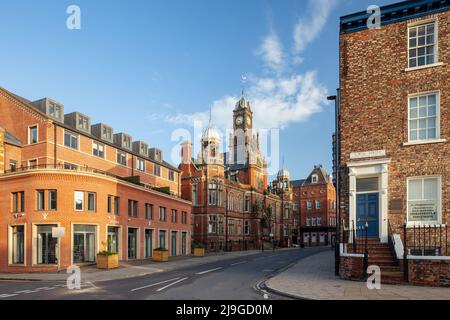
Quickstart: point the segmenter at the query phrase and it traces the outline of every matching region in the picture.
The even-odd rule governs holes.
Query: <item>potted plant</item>
[[[118,253],[116,253],[108,251],[102,251],[97,254],[97,268],[100,269],[111,269],[118,268],[119,266],[119,262]]]
[[[153,250],[152,260],[158,262],[164,262],[168,261],[168,250],[165,248],[157,248]]]
[[[194,256],[197,257],[201,257],[205,256],[205,245],[204,247],[203,243],[197,241],[195,242],[194,243]]]

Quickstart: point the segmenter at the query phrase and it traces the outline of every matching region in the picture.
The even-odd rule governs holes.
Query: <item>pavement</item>
[[[94,281],[96,282],[109,281],[130,278],[139,277],[161,272],[176,270],[181,268],[192,267],[219,261],[257,254],[261,252],[260,250],[243,251],[214,253],[209,253],[203,257],[195,257],[191,255],[183,257],[176,257],[172,258],[167,262],[154,262],[151,260],[120,261],[120,267],[116,269],[104,270],[97,269],[95,265],[83,266],[80,269],[84,281]],[[41,273],[0,273],[0,280],[36,281],[66,281],[68,275],[65,269],[59,272]]]
[[[166,263],[133,262],[133,266],[127,266],[123,263],[123,268],[109,271],[99,271],[92,267],[82,268],[80,288],[72,288],[66,284],[67,275],[63,272],[64,278],[62,282],[59,274],[33,275],[42,281],[32,281],[15,279],[11,280],[0,280],[0,300],[126,300],[214,300],[218,301],[231,300],[284,300],[288,298],[262,290],[258,285],[301,260],[330,248],[312,248],[304,249],[294,248],[280,250],[235,252],[222,254],[215,254],[200,258],[178,258]]]
[[[342,280],[334,275],[334,252],[330,251],[326,251],[308,257],[299,261],[291,267],[266,281],[265,286],[269,291],[299,299],[326,300],[450,300],[450,288],[437,288],[402,285],[392,285],[382,284],[380,289],[369,290],[365,282],[352,281]]]

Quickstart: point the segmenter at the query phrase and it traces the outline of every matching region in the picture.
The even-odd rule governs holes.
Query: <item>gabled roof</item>
[[[302,186],[305,181],[305,179],[301,179],[299,180],[295,180],[291,181],[291,184],[293,188]]]
[[[328,174],[325,169],[322,165],[316,165],[309,175],[307,179],[304,181],[303,185],[310,184],[312,184],[312,177],[313,175],[317,175],[318,176],[318,180],[316,184],[321,184],[330,183],[330,179]]]

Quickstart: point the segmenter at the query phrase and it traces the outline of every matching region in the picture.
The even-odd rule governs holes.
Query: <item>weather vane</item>
[[[240,81],[242,85],[242,96],[244,96],[245,83],[246,83],[248,79],[246,75],[244,74],[241,75],[241,79]]]

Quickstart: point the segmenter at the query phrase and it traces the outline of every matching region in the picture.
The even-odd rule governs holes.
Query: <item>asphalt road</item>
[[[69,290],[64,282],[28,281],[0,281],[0,300],[56,300],[72,299],[101,300],[106,299],[161,300],[250,300],[281,299],[281,297],[269,293],[265,296],[264,292],[255,289],[256,284],[263,281],[303,258],[330,248],[320,248],[298,249],[267,251],[252,255],[235,258],[204,264],[199,266],[182,268],[175,270],[139,277],[112,281],[83,283],[80,290]]]

